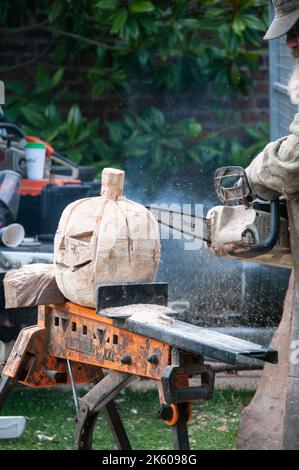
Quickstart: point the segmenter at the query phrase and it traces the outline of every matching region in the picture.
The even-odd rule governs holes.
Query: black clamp
[[[213,395],[215,375],[210,365],[194,364],[187,364],[182,366],[172,365],[165,367],[161,380],[164,396],[166,403],[173,404],[188,402],[203,399],[210,399]],[[177,387],[177,377],[180,376],[201,376],[201,385],[197,386]]]

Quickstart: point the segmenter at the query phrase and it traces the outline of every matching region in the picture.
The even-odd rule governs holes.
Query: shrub
[[[261,47],[261,32],[266,31],[267,17],[266,2],[255,0],[175,0],[171,1],[123,0],[78,0],[32,1],[23,9],[21,1],[2,0],[0,19],[2,31],[7,37],[41,31],[49,38],[44,50],[28,64],[18,64],[22,71],[22,81],[6,81],[7,93],[6,115],[10,119],[19,121],[30,134],[36,134],[54,144],[55,148],[66,153],[77,163],[94,165],[100,168],[106,165],[124,167],[133,162],[142,169],[148,180],[153,176],[161,178],[177,174],[188,165],[201,172],[226,163],[246,164],[266,142],[268,132],[264,123],[258,123],[254,126],[233,122],[217,132],[209,130],[191,114],[177,120],[167,118],[158,105],[157,95],[165,92],[182,93],[191,86],[197,85],[203,95],[212,85],[216,98],[214,104],[220,120],[224,118],[227,111],[217,98],[225,93],[235,97],[250,90],[252,73],[264,52]],[[141,100],[139,113],[130,115],[125,112],[127,95],[130,91],[130,80],[133,75],[143,81],[145,95],[150,95],[155,106],[150,108]],[[85,85],[83,93],[70,91],[66,78],[71,65],[76,66]],[[87,112],[95,102],[102,111],[100,119],[95,117],[95,112]],[[47,57],[50,67],[40,66],[41,54]]]

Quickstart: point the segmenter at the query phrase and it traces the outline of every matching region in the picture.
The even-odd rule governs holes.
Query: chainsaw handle
[[[4,122],[0,122],[0,129],[4,129],[8,131],[13,131],[14,134],[21,138],[25,138],[25,134],[23,130],[17,125],[12,123]]]
[[[54,152],[51,157],[52,161],[60,164],[70,169],[72,173],[70,177],[70,179],[78,179],[79,177],[79,165],[75,163],[68,158],[63,155],[59,154],[61,153]]]
[[[242,258],[253,258],[265,254],[271,250],[276,244],[279,236],[280,222],[280,202],[278,198],[270,202],[270,232],[267,238],[260,243],[247,245],[247,250],[242,253]],[[237,257],[238,253],[229,252],[229,254]]]

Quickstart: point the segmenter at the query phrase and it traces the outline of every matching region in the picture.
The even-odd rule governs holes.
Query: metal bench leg
[[[118,449],[123,450],[132,450],[130,442],[120,417],[114,400],[112,400],[106,405],[106,409],[108,417],[108,422],[113,434],[114,439],[117,445]]]
[[[178,421],[176,425],[172,426],[173,442],[175,450],[190,450],[188,431],[187,425],[188,415],[188,405],[184,403],[177,404],[179,414]]]
[[[127,450],[131,449],[129,441],[117,411],[116,407],[112,400],[133,378],[130,374],[118,372],[110,372],[91,389],[80,401],[80,409],[77,415],[77,425],[75,435],[75,444],[74,448],[78,450],[88,450],[92,449],[92,441],[94,428],[98,414],[104,406],[107,410],[109,423],[112,429],[114,437],[118,446],[123,450]]]

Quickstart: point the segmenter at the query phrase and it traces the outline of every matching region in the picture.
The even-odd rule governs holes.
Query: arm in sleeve
[[[290,127],[291,134],[267,145],[263,151],[255,158],[246,170],[247,175],[254,194],[266,200],[270,200],[282,195],[290,199],[299,199],[299,112],[295,118]]]

